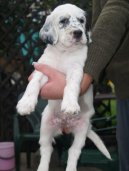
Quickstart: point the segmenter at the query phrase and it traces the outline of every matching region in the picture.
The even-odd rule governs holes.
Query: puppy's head
[[[58,43],[66,47],[72,46],[78,44],[86,44],[88,40],[86,27],[86,16],[84,11],[76,6],[71,4],[64,4],[66,5],[61,5],[56,8],[55,9],[47,18],[45,23],[41,29],[40,32],[40,36],[43,41],[54,45]]]

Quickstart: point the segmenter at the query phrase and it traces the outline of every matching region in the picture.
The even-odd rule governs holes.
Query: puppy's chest
[[[80,51],[67,52],[67,51],[62,52],[52,51],[48,51],[48,49],[47,49],[44,57],[43,62],[44,63],[64,73],[68,73],[67,72],[69,69],[74,67],[74,65],[79,64],[80,64],[79,66],[81,67],[82,64],[82,68],[85,61],[85,57],[86,53],[80,53]]]
[[[61,56],[57,57],[59,56],[55,56],[52,58],[46,58],[48,59],[44,60],[44,63],[52,67],[53,68],[54,68],[64,73],[67,73],[67,70],[73,66],[76,62],[72,59],[73,58],[69,56],[69,58],[65,57],[63,55]]]

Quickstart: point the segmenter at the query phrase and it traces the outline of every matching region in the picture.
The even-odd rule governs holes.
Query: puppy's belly
[[[59,114],[51,116],[51,118],[49,120],[49,125],[50,123],[53,128],[61,130],[61,132],[70,133],[77,127],[81,127],[84,123],[84,122],[83,118],[79,115],[74,115]]]

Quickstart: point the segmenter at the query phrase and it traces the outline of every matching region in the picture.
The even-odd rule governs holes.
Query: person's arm
[[[48,81],[41,90],[40,94],[42,98],[47,99],[62,99],[63,97],[64,90],[66,83],[66,79],[64,74],[49,66],[41,64],[35,63],[34,65],[35,69],[39,71],[44,73],[44,74],[48,76]],[[90,75],[86,74],[84,74],[83,79],[81,83],[80,91],[80,95],[81,95],[87,90],[90,85],[92,81],[92,77]]]
[[[99,16],[97,21],[92,31],[92,42],[89,46],[88,51],[88,58],[87,58],[84,71],[90,74],[94,79],[94,80],[98,81],[98,78],[101,72],[108,64],[114,55],[117,51],[126,31],[129,21],[129,2],[125,0],[108,0]],[[94,0],[93,3],[95,3]]]

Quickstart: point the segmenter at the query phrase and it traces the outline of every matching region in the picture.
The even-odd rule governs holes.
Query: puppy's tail
[[[110,155],[102,140],[100,138],[94,131],[90,129],[88,132],[87,136],[92,142],[93,140],[93,142],[97,147],[108,159],[112,160]]]

